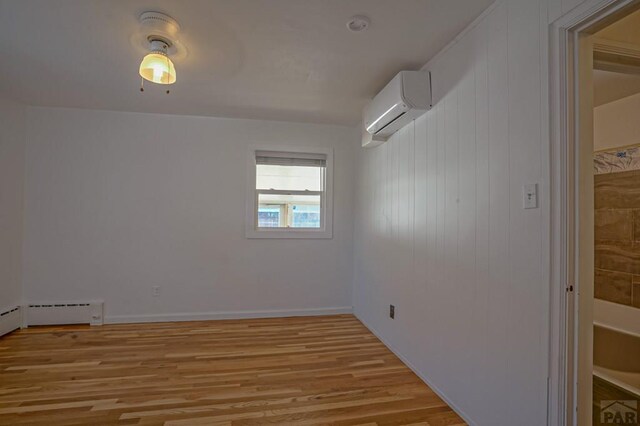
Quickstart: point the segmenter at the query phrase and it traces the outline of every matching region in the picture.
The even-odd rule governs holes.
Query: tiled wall
[[[595,180],[595,297],[601,299],[617,303],[640,308],[640,169],[618,173],[596,174]]]

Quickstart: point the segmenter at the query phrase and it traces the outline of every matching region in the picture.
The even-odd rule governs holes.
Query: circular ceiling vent
[[[362,32],[366,30],[370,26],[371,22],[367,16],[361,15],[355,15],[349,19],[346,25],[349,30],[353,32]]]

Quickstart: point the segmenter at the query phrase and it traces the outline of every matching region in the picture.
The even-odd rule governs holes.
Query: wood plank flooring
[[[221,321],[112,325],[91,328],[87,326],[40,327],[17,331],[0,339],[0,425],[99,425],[122,424],[149,425],[311,425],[328,424],[351,425],[463,425],[463,421],[352,315]]]

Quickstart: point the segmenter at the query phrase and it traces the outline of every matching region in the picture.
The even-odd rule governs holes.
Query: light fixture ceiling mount
[[[177,40],[180,30],[180,26],[174,18],[159,12],[150,11],[140,14],[139,21],[142,31],[146,34],[146,39],[150,42],[154,40],[162,40],[170,47],[174,46],[173,39]]]
[[[180,26],[176,20],[165,14],[153,11],[149,11],[141,14],[139,18],[139,30],[131,39],[133,45],[146,52],[139,68],[139,73],[142,79],[158,84],[167,85],[175,83],[177,75],[173,61],[177,58],[182,58],[186,56],[186,50],[179,39]],[[144,91],[142,83],[140,91]]]

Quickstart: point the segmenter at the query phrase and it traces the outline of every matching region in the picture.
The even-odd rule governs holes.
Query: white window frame
[[[247,185],[245,229],[246,238],[253,239],[331,239],[333,235],[333,148],[317,147],[273,146],[250,146],[248,154],[248,172]],[[317,229],[305,228],[258,228],[258,193],[277,193],[283,191],[271,190],[256,190],[256,151],[269,151],[287,153],[321,154],[326,156],[326,160],[324,190],[321,194],[321,227]],[[313,194],[308,191],[299,191],[305,195]],[[284,191],[289,194],[296,191]]]

